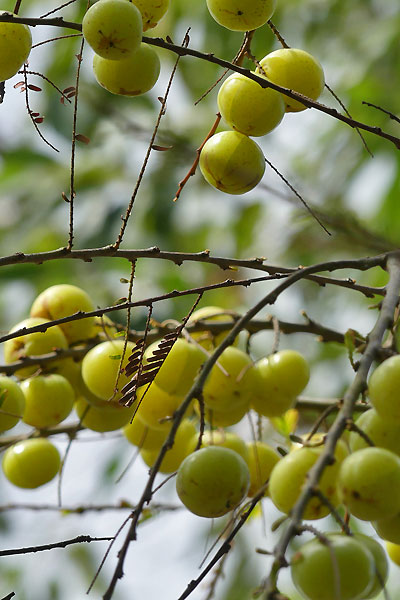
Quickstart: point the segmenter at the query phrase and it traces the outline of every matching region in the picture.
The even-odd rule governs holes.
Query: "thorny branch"
[[[136,529],[140,515],[146,503],[150,502],[153,494],[153,485],[162,461],[168,449],[172,447],[179,424],[193,399],[201,397],[203,387],[212,368],[225,349],[233,343],[237,335],[254,316],[268,304],[273,304],[283,292],[306,275],[315,273],[322,269],[328,270],[332,267],[332,263],[325,263],[324,266],[318,265],[307,267],[291,274],[256,304],[244,315],[237,321],[228,334],[204,364],[200,373],[186,397],[175,414],[168,437],[164,443],[154,464],[150,471],[149,477],[141,498],[136,509],[132,514],[132,521],[122,546],[119,551],[117,564],[109,586],[103,596],[103,600],[111,600],[117,584],[124,574],[123,570],[126,556],[131,542],[136,540]],[[385,268],[388,257],[384,256],[377,259],[365,259],[364,267],[368,268],[367,264]],[[390,294],[390,302],[393,302],[392,294]],[[400,268],[399,270],[399,286],[400,284]],[[180,600],[187,597],[183,595]],[[393,260],[389,260],[390,266]],[[398,298],[397,293],[396,304]]]
[[[286,563],[285,554],[288,546],[292,538],[298,535],[304,511],[307,503],[313,494],[313,490],[317,489],[319,480],[325,468],[333,459],[336,445],[352,416],[354,406],[361,393],[365,389],[368,372],[381,346],[384,334],[391,327],[395,310],[399,300],[400,288],[400,252],[393,252],[388,255],[387,262],[387,267],[390,277],[387,287],[387,292],[382,304],[380,313],[375,325],[370,334],[366,349],[361,359],[359,368],[352,383],[344,395],[342,406],[334,422],[326,436],[324,450],[309,473],[307,483],[291,513],[287,526],[274,551],[275,559],[265,586],[265,600],[277,600],[279,593],[277,589],[277,581],[279,572]]]

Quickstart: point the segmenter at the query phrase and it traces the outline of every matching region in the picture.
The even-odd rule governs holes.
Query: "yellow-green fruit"
[[[221,446],[236,451],[247,463],[249,451],[246,444],[243,439],[233,432],[229,432],[222,430],[208,430],[204,432],[202,439],[202,447],[213,446]],[[197,444],[198,434],[196,434],[196,442]]]
[[[60,319],[74,314],[78,312],[88,312],[94,310],[94,305],[87,293],[77,286],[66,284],[61,284],[52,286],[43,291],[36,299],[33,304],[30,313],[31,317],[40,317],[50,320]],[[60,325],[69,343],[71,343],[89,338],[93,329],[94,317],[82,319],[65,323]],[[127,0],[121,0],[124,4]],[[107,0],[101,0],[102,3]]]
[[[385,360],[375,369],[370,378],[368,384],[368,394],[373,406],[380,416],[384,419],[400,422],[400,355],[395,355]]]
[[[136,402],[129,408],[105,401],[100,401],[95,405],[90,403],[84,398],[78,398],[74,406],[76,412],[83,426],[93,431],[102,432],[113,431],[121,428],[129,423],[136,406]]]
[[[361,533],[355,533],[354,538],[370,551],[374,559],[375,567],[375,575],[373,584],[367,595],[363,596],[363,600],[371,600],[377,596],[384,588],[387,580],[389,567],[385,552],[381,544],[371,537]]]
[[[282,48],[270,53],[263,58],[260,63],[266,77],[274,83],[299,93],[313,100],[317,100],[322,92],[325,84],[324,73],[321,65],[317,59],[307,52],[303,50],[294,48]],[[307,107],[302,103],[287,96],[284,96],[287,112],[297,112],[305,110]]]
[[[25,409],[23,417],[23,421],[27,424],[40,429],[54,426],[62,421],[69,415],[72,410],[75,397],[75,392],[68,380],[63,376],[56,374],[51,374],[47,375],[41,375],[24,380],[21,384],[21,389],[25,397]]]
[[[270,19],[274,12],[276,5],[276,0],[207,0],[207,6],[213,18],[221,25],[233,31],[248,31],[256,29],[262,26]]]
[[[93,319],[93,327],[91,332],[90,337],[99,337],[102,341],[113,340],[118,332],[117,328],[111,319],[106,315],[96,316]]]
[[[399,544],[395,544],[391,542],[386,542],[386,549],[389,556],[392,561],[398,566],[400,566],[400,546]]]
[[[173,446],[165,454],[160,466],[159,471],[162,473],[171,473],[177,470],[184,459],[193,452],[196,446],[196,441],[195,437],[196,429],[192,421],[185,419],[180,424],[175,435]],[[159,454],[159,448],[154,450],[142,449],[140,453],[144,461],[149,467],[153,466]]]
[[[133,419],[132,423],[128,423],[122,430],[125,437],[130,443],[142,449],[149,450],[155,450],[160,449],[167,436],[169,431],[168,429],[162,430],[148,427],[136,414]]]
[[[268,480],[274,467],[280,459],[278,455],[272,447],[260,441],[257,441],[247,444],[248,450],[248,458],[247,462],[250,474],[250,486],[248,492],[248,496],[253,497]],[[269,492],[266,488],[264,495],[265,495]]]
[[[0,22],[0,81],[4,81],[14,76],[19,70],[28,57],[32,46],[32,40],[30,31],[27,25],[23,24]],[[13,14],[6,11],[0,11],[0,15],[7,14]]]
[[[134,4],[125,0],[101,0],[92,5],[88,10],[85,15],[82,22],[82,32],[85,39],[92,48],[96,54],[106,59],[115,60],[120,60],[128,57],[138,50],[141,43],[143,29],[142,24],[142,18],[139,10]]]
[[[338,494],[341,500],[355,517],[364,520],[377,520],[393,516],[399,512],[400,500],[400,460],[399,456],[383,448],[369,447],[352,453],[341,463],[337,483]]]
[[[221,412],[226,412],[244,407],[248,408],[254,389],[258,384],[258,379],[255,373],[250,357],[244,352],[233,346],[228,346],[219,357],[217,363],[212,367],[203,389],[203,396],[206,407]]]
[[[169,0],[131,0],[137,7],[141,13],[143,22],[143,31],[145,31],[156,26],[161,19],[167,11],[169,6]]]
[[[309,380],[310,373],[308,364],[304,357],[296,351],[290,350],[283,350],[258,361],[254,366],[256,372],[260,379],[260,383],[255,390],[252,400],[252,406],[256,411],[265,416],[270,417],[280,416],[291,407],[296,397],[305,387]]]
[[[228,427],[239,423],[248,412],[248,404],[244,404],[234,408],[230,408],[223,410],[210,409],[205,405],[205,418],[208,423],[213,427]],[[194,405],[196,413],[200,416],[200,409],[198,403],[195,403]]]
[[[373,522],[373,526],[380,537],[385,540],[389,541],[395,544],[400,544],[400,512],[397,512],[394,516],[388,517],[383,517],[383,518]]]
[[[154,380],[155,384],[164,391],[173,395],[185,396],[192,386],[201,366],[207,358],[207,354],[202,351],[198,346],[183,339],[179,338],[173,345],[165,359]],[[145,352],[144,357],[146,363],[151,363],[156,358],[159,351],[160,342],[156,342],[148,347]]]
[[[199,516],[211,518],[222,516],[234,509],[245,497],[249,486],[249,471],[246,463],[238,453],[228,448],[217,446],[208,446],[190,454],[183,462],[179,468],[176,483],[176,487],[179,498],[190,511]]]
[[[50,441],[45,438],[34,438],[25,440],[11,446],[4,453],[2,465],[4,473],[7,479],[16,486],[23,488],[30,489],[36,488],[50,481],[57,475],[60,465],[60,456],[58,450]]]
[[[395,453],[400,456],[400,421],[390,418],[383,418],[375,409],[371,408],[360,415],[356,421],[357,427],[369,437],[375,446],[387,449]],[[357,431],[351,431],[349,438],[349,442],[352,453],[360,449],[369,447],[367,440],[362,437]]]
[[[137,399],[139,404],[138,408],[137,415],[146,425],[152,428],[165,431],[170,429],[170,421],[175,412],[183,401],[184,397],[173,394],[171,394],[161,389],[154,381],[146,393],[147,386],[143,386],[137,390]],[[189,407],[189,411],[193,410]]]
[[[291,560],[291,574],[294,585],[305,600],[361,600],[367,598],[373,584],[375,573],[375,564],[373,555],[368,548],[354,537],[336,533],[323,534],[327,541],[322,543],[317,537],[300,546]]]
[[[14,427],[19,422],[22,417],[25,406],[25,398],[17,382],[10,378],[5,376],[0,376],[0,432],[8,430]]]
[[[285,113],[285,104],[282,95],[278,92],[270,88],[263,88],[254,81],[238,73],[234,73],[225,80],[218,93],[218,105],[221,115],[231,128],[248,136],[262,136],[273,130],[281,121]]]
[[[213,306],[206,306],[194,311],[188,321],[188,325],[196,323],[199,321],[230,322],[233,326],[234,321],[234,317],[221,308]],[[207,350],[210,351],[220,344],[225,338],[228,335],[229,331],[225,331],[215,335],[207,331],[200,331],[198,332],[192,332],[191,335],[199,344]],[[234,343],[236,343],[237,337]]]
[[[223,192],[235,195],[243,194],[254,188],[262,178],[265,170],[265,160],[261,148],[252,140],[244,134],[234,131],[225,131],[213,135],[206,143],[201,151],[199,164],[202,174],[209,184]]]
[[[122,371],[118,377],[120,366],[121,358],[125,344],[123,339],[118,340],[102,342],[90,350],[85,356],[82,362],[82,375],[84,383],[92,394],[104,400],[112,400],[116,403],[121,396],[120,391],[123,387],[130,379]],[[130,355],[134,346],[133,342],[128,342],[122,365],[122,370],[126,365]],[[114,395],[117,378],[118,378],[118,393]]]
[[[288,454],[277,462],[271,473],[269,481],[269,494],[276,507],[283,512],[288,514],[296,503],[307,481],[308,473],[315,463],[320,455],[323,447],[310,448],[303,447]],[[335,449],[335,463],[326,467],[319,483],[319,489],[334,507],[340,503],[335,486],[342,458],[342,450]],[[328,515],[331,511],[324,502],[317,496],[313,496],[308,502],[303,515],[305,519],[318,519]]]
[[[155,84],[158,78],[160,71],[160,61],[155,51],[150,47],[142,43],[139,49],[133,54],[126,59],[115,61],[103,58],[95,54],[93,61],[93,69],[97,82],[108,91],[114,94],[126,96],[137,96],[145,93],[151,89]]]
[[[68,342],[61,328],[55,325],[50,327],[44,332],[29,333],[6,341],[4,345],[4,359],[7,364],[20,360],[27,356],[38,356],[52,352],[58,349],[66,349],[68,346]],[[48,323],[47,319],[36,317],[31,317],[15,325],[9,332],[12,333],[24,328],[28,328]],[[28,377],[37,371],[38,367],[36,365],[29,367],[25,367],[16,371],[15,374],[20,378]],[[52,366],[60,364],[58,360],[56,363],[52,363]]]

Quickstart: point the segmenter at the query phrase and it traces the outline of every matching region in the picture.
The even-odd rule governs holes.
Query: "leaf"
[[[173,148],[173,146],[162,146],[153,144],[152,147],[153,150],[160,151],[167,151]]]
[[[364,339],[360,333],[355,330],[350,328],[346,332],[344,335],[344,342],[347,349],[348,353],[349,360],[353,369],[356,370],[356,366],[354,360],[354,354],[357,350],[357,346],[356,341],[357,339],[362,340]]]
[[[288,438],[296,429],[298,422],[299,418],[299,414],[298,410],[294,409],[289,409],[285,414],[279,417],[274,417],[270,419],[271,423],[278,433],[280,433],[283,437]]]
[[[85,144],[89,144],[90,142],[90,138],[82,134],[76,134],[75,139],[76,140],[81,142]]]

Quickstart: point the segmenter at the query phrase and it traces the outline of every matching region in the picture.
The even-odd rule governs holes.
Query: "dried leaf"
[[[75,137],[76,140],[82,142],[86,144],[88,144],[90,143],[90,139],[86,136],[82,134],[77,134]]]
[[[152,149],[158,151],[167,151],[173,148],[173,146],[168,146],[152,145]]]
[[[42,91],[42,88],[39,87],[32,84],[28,84],[28,86],[27,86],[29,90],[38,92]]]

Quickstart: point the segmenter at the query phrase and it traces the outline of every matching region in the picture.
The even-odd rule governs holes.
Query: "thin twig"
[[[16,555],[39,552],[47,550],[51,550],[55,548],[64,548],[70,545],[82,543],[90,543],[94,541],[109,541],[115,538],[111,537],[93,537],[86,535],[81,535],[72,539],[54,543],[28,547],[19,548],[7,550],[0,550],[0,556],[7,556]]]
[[[162,118],[166,111],[167,101],[175,75],[181,56],[178,55],[170,76],[165,94],[161,101],[161,106],[155,126],[146,153],[138,178],[127,209],[125,214],[122,218],[122,225],[116,241],[113,246],[116,250],[120,247],[134,204],[147,167]],[[187,32],[182,43],[182,47],[186,47],[189,43],[189,36]]]
[[[76,147],[76,127],[77,123],[79,87],[80,73],[85,40],[82,38],[79,52],[77,56],[78,64],[76,73],[75,86],[74,107],[73,112],[72,133],[71,148],[70,171],[69,209],[69,230],[67,247],[66,248],[68,252],[73,248],[74,231],[74,202],[76,193],[75,188],[75,169]]]

